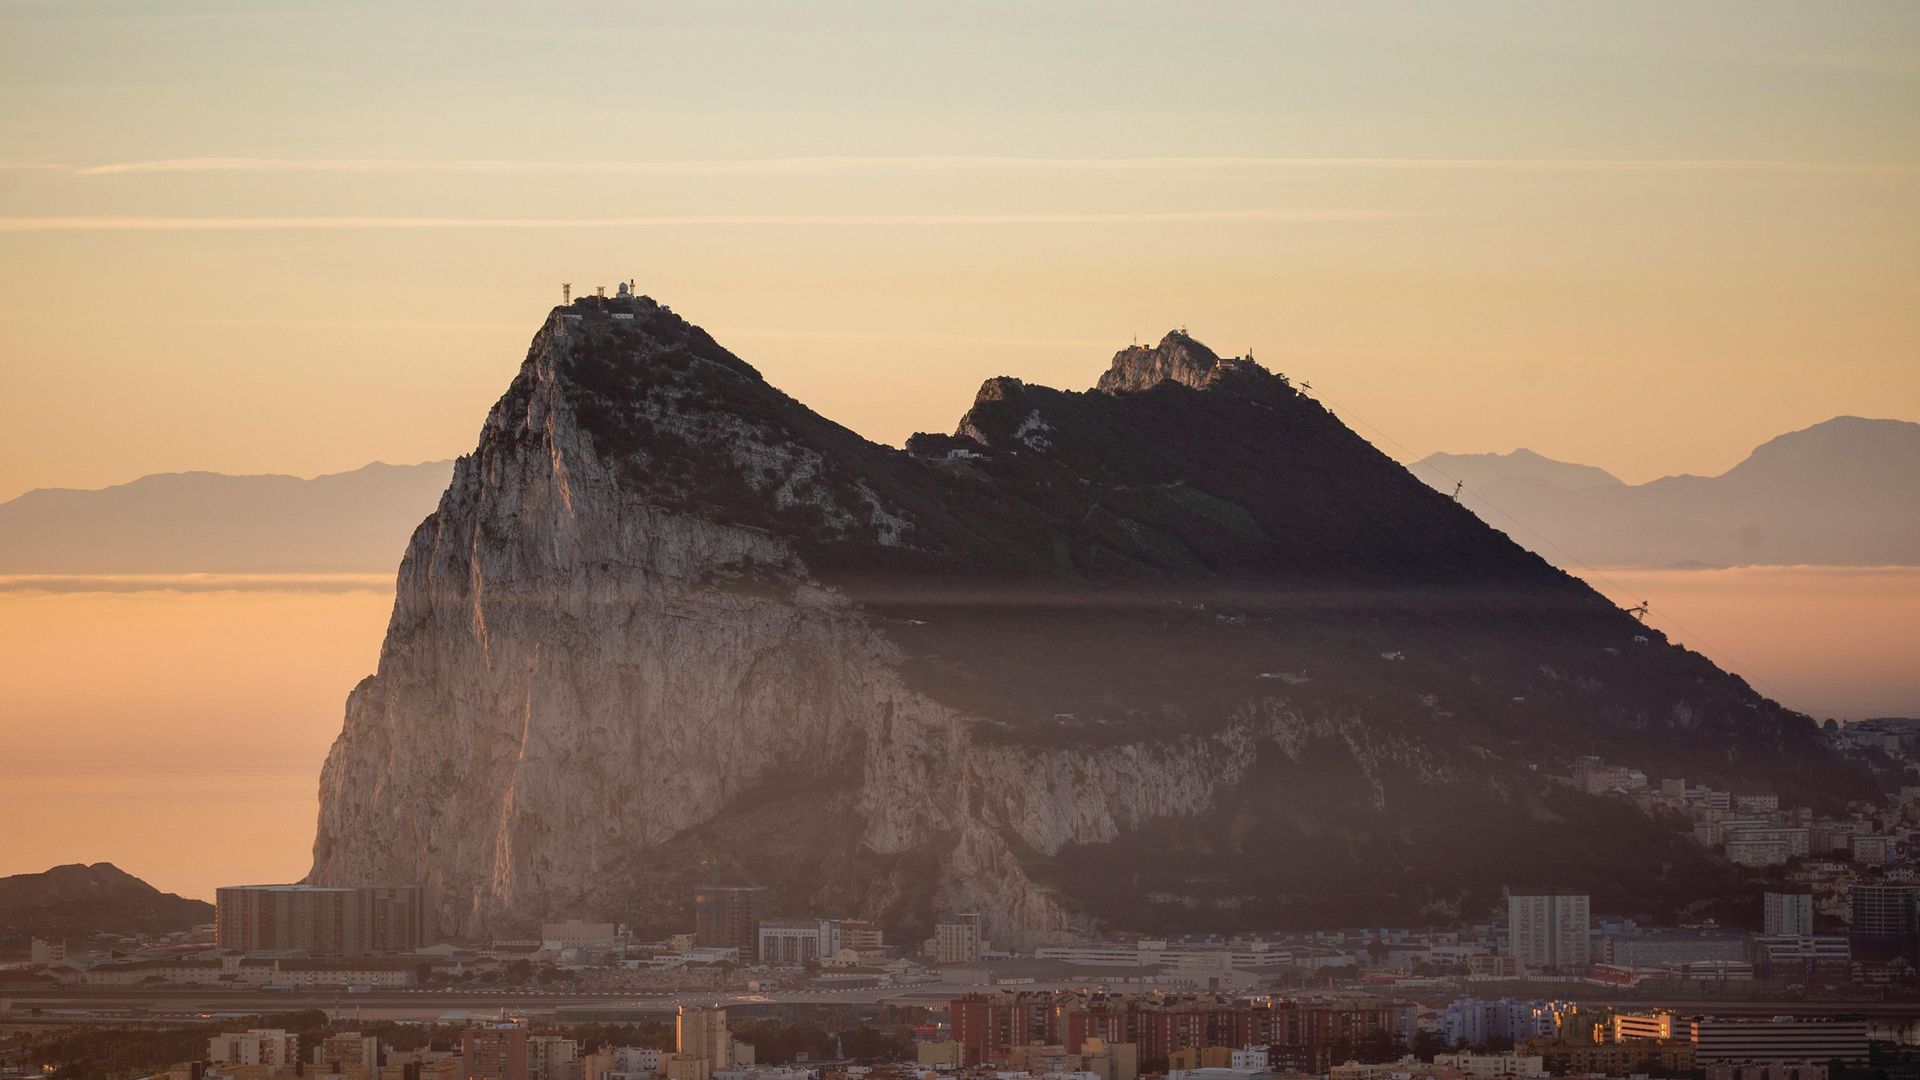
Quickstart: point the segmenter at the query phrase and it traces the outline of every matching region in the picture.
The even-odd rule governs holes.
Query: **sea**
[[[210,900],[218,884],[297,881],[309,868],[320,764],[339,729],[346,695],[374,666],[394,596],[392,575],[265,575],[0,576],[0,875],[37,871],[59,863],[109,861],[165,890]],[[1646,621],[1746,678],[1759,690],[1816,717],[1920,716],[1920,568],[1794,567],[1581,571],[1623,608],[1647,602]]]

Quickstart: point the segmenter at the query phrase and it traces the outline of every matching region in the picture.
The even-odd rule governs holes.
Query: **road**
[[[84,1013],[121,1013],[134,1009],[147,1019],[198,1019],[207,1014],[283,1012],[310,1008],[371,1019],[430,1020],[453,1014],[550,1013],[564,1006],[592,1006],[629,1014],[640,1012],[669,1016],[680,1006],[744,1009],[773,1006],[840,1006],[852,1009],[882,1005],[944,1007],[955,995],[996,989],[992,986],[934,983],[859,989],[665,992],[538,990],[483,990],[471,988],[381,989],[365,992],[207,988],[58,988],[0,995],[0,1022],[30,1019],[38,1009],[40,1019],[81,1018]],[[1581,1004],[1641,1009],[1669,1007],[1684,1014],[1707,1013],[1765,1015],[1863,1015],[1879,1019],[1920,1020],[1920,1001],[1862,1002],[1685,999],[1666,1002],[1655,999],[1597,995],[1575,997]],[[1073,984],[1034,983],[999,989],[1050,990]]]
[[[0,994],[0,1021],[27,1019],[37,1010],[41,1019],[75,1014],[137,1010],[146,1018],[198,1019],[204,1014],[283,1012],[314,1008],[379,1019],[424,1020],[460,1012],[551,1012],[562,1006],[595,1006],[671,1014],[680,1006],[736,1008],[758,1006],[813,1005],[855,1008],[882,1005],[943,1006],[956,994],[991,988],[928,983],[920,986],[821,990],[633,992],[629,991],[578,992],[565,990],[379,989],[363,992],[186,987],[168,988],[60,988]]]

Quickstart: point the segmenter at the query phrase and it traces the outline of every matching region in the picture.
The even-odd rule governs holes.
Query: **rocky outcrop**
[[[1172,331],[1153,347],[1134,345],[1116,354],[1109,369],[1099,377],[1096,389],[1107,394],[1143,391],[1166,381],[1197,389],[1204,389],[1229,374],[1238,371],[1264,371],[1249,358],[1222,358],[1182,331]]]
[[[451,933],[498,932],[554,915],[599,915],[662,930],[686,925],[685,888],[702,877],[745,876],[772,886],[776,909],[877,918],[913,932],[944,908],[982,912],[996,941],[1047,941],[1118,920],[1169,925],[1216,898],[1244,919],[1283,920],[1299,884],[1293,856],[1314,852],[1327,882],[1369,898],[1348,911],[1417,902],[1421,866],[1455,859],[1428,834],[1532,794],[1531,769],[1574,743],[1684,759],[1683,743],[1757,725],[1772,747],[1807,748],[1797,722],[1679,649],[1649,648],[1635,675],[1652,690],[1596,689],[1592,670],[1643,628],[1429,491],[1252,361],[1222,360],[1183,334],[1119,354],[1094,395],[990,380],[954,436],[917,436],[911,454],[873,445],[792,402],[705,335],[650,300],[590,298],[555,313],[405,554],[378,671],[355,689],[322,776],[314,882],[426,882]],[[1521,655],[1486,612],[1519,612],[1531,625]],[[1665,717],[1678,696],[1695,712],[1683,735]],[[1141,896],[1174,898],[1144,914],[1128,905]],[[1517,733],[1542,716],[1551,738]]]
[[[771,776],[857,771],[859,833],[846,841],[883,855],[930,849],[943,866],[931,903],[982,911],[1001,939],[1064,934],[1071,921],[1057,901],[1025,875],[1006,836],[1044,854],[1070,843],[1106,842],[1150,817],[1194,812],[1247,768],[1256,738],[1292,730],[1280,719],[1239,719],[1211,739],[1052,752],[1042,757],[975,746],[969,717],[905,687],[897,673],[898,649],[843,595],[814,581],[794,546],[773,533],[656,506],[618,480],[619,464],[580,424],[575,386],[562,371],[574,337],[558,319],[540,336],[514,388],[488,418],[477,453],[462,459],[437,512],[411,538],[379,671],[350,696],[344,729],[325,765],[313,881],[427,881],[455,934],[561,911],[619,909],[615,864],[713,818]],[[768,432],[737,415],[649,408],[643,413],[662,430],[754,477],[777,509],[814,507],[831,530],[865,529],[877,545],[899,544],[905,519],[867,490],[848,512],[821,485],[830,468],[819,453],[770,441]]]

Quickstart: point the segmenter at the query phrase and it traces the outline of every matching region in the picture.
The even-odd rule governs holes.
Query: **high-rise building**
[[[703,948],[735,948],[743,960],[758,960],[759,925],[767,914],[767,889],[763,886],[697,885],[694,891],[696,944]]]
[[[1524,970],[1537,971],[1547,969],[1570,970],[1584,968],[1591,964],[1591,940],[1588,895],[1560,891],[1511,889],[1508,897],[1509,935],[1509,953]]]
[[[466,1080],[530,1080],[528,1069],[529,1038],[527,1029],[516,1024],[502,1024],[466,1028],[462,1033],[463,1074]]]
[[[1763,899],[1763,933],[1767,936],[1809,936],[1813,934],[1812,888],[1805,884],[1789,883],[1767,886]]]
[[[707,1009],[682,1006],[678,1009],[676,1021],[676,1059],[709,1062],[712,1070],[726,1069],[732,1062],[732,1039],[727,1026],[725,1010],[716,1008]]]
[[[1920,912],[1914,883],[1889,883],[1872,884],[1856,883],[1850,887],[1851,926],[1850,935],[1855,956],[1871,959],[1889,959],[1897,956],[1916,960],[1916,938],[1920,933]]]
[[[974,963],[980,959],[981,945],[981,916],[976,913],[965,913],[938,920],[935,929],[935,960],[940,964]]]
[[[222,887],[216,893],[216,942],[220,948],[248,952],[281,952],[323,956],[353,956],[382,953],[410,952],[432,942],[431,921],[423,890],[418,886],[330,887],[289,884]]]

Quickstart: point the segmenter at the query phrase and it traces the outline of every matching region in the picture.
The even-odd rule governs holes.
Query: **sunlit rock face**
[[[588,299],[555,312],[405,555],[378,672],[355,688],[324,772],[312,878],[320,883],[424,881],[454,935],[510,932],[557,915],[614,918],[657,933],[690,925],[689,888],[703,878],[767,883],[777,913],[872,918],[914,935],[942,909],[983,912],[993,940],[1026,945],[1109,926],[1212,929],[1441,915],[1484,905],[1517,867],[1601,834],[1623,851],[1603,875],[1562,858],[1554,881],[1638,890],[1648,904],[1726,884],[1692,847],[1618,804],[1573,795],[1541,777],[1579,753],[1598,753],[1657,773],[1844,794],[1860,779],[1825,755],[1812,728],[1691,654],[1645,636],[1647,630],[1406,474],[1277,375],[1173,333],[1153,349],[1124,349],[1091,394],[991,379],[953,436],[916,436],[905,452],[869,443],[782,395],[705,334],[647,298]]]
[[[1181,330],[1166,335],[1158,345],[1151,347],[1135,345],[1117,354],[1109,370],[1100,376],[1095,388],[1106,394],[1144,390],[1168,381],[1198,389],[1207,387],[1233,368],[1236,360],[1224,360]]]

